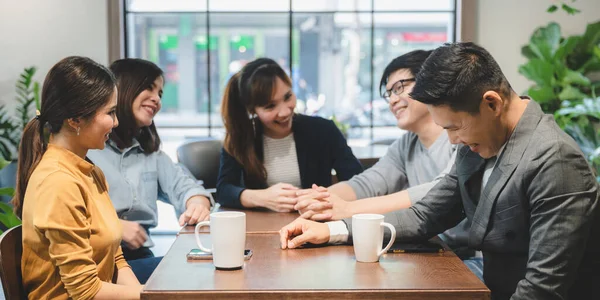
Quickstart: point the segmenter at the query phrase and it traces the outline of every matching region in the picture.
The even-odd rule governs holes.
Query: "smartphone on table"
[[[212,253],[208,253],[203,251],[199,249],[191,249],[189,253],[186,256],[188,261],[189,260],[211,260],[214,258],[213,257]],[[248,249],[247,248],[244,252],[244,258],[245,260],[249,260],[253,254],[252,250]]]
[[[440,253],[444,252],[444,247],[437,243],[426,241],[422,242],[412,243],[394,243],[387,252],[390,253]]]

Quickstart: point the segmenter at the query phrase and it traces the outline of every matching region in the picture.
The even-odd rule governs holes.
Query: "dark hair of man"
[[[471,42],[461,42],[459,43],[448,43],[434,50],[424,63],[416,78],[416,83],[410,95],[415,100],[435,106],[446,105],[455,111],[463,111],[473,114],[479,113],[480,104],[485,91],[495,91],[502,97],[509,98],[512,89],[497,63],[487,50]]]
[[[391,74],[401,69],[409,69],[412,75],[416,76],[420,70],[424,62],[427,58],[432,52],[432,50],[413,50],[394,59],[387,65],[382,75],[379,88],[380,90],[380,96],[383,97],[383,93],[385,92],[388,81]]]

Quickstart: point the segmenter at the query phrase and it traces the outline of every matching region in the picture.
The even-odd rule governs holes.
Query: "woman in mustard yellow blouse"
[[[121,226],[108,195],[106,181],[102,171],[86,158],[87,150],[103,148],[111,130],[119,124],[115,114],[117,94],[114,76],[108,69],[85,57],[68,57],[55,64],[47,75],[42,90],[41,112],[25,126],[19,150],[19,160],[16,192],[13,202],[17,214],[22,218],[23,232],[22,277],[29,299],[139,299],[141,286],[123,257],[120,246],[121,238]],[[49,141],[44,140],[45,133],[49,133]]]

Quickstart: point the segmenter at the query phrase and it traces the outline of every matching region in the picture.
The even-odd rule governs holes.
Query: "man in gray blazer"
[[[597,184],[591,170],[577,144],[559,128],[551,115],[544,115],[537,103],[527,98],[521,98],[514,92],[492,56],[484,49],[472,43],[455,43],[445,45],[435,50],[424,64],[417,78],[411,97],[427,104],[435,122],[446,129],[452,143],[461,144],[452,170],[421,201],[406,209],[386,216],[396,225],[397,239],[402,240],[432,237],[456,225],[466,216],[472,223],[468,239],[469,246],[482,251],[484,259],[484,281],[491,291],[493,299],[600,299],[600,229]],[[329,239],[329,227],[325,224],[299,219],[281,229],[282,248],[294,248],[306,243],[326,243]],[[387,213],[374,210],[373,213]]]

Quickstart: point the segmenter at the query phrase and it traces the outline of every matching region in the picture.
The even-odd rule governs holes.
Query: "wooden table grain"
[[[187,261],[186,256],[190,249],[197,248],[193,234],[183,234],[178,236],[172,247],[149,279],[142,292],[142,299],[231,299],[235,298],[248,299],[428,299],[490,299],[490,292],[486,287],[452,252],[414,254],[384,254],[378,263],[356,263],[352,246],[335,246],[285,250],[280,250],[278,234],[247,234],[246,246],[254,252],[253,257],[244,264],[243,269],[234,271],[216,271],[211,261]],[[210,235],[201,235],[202,240],[210,243]]]
[[[290,223],[300,216],[298,212],[286,213],[279,213],[264,209],[245,210],[241,210],[219,207],[218,207],[213,211],[240,211],[246,213],[246,230],[248,234],[274,233],[278,233],[282,227]],[[185,226],[180,230],[179,234],[193,234],[196,226]],[[209,231],[208,227],[204,227],[199,231],[202,233],[208,233]]]

